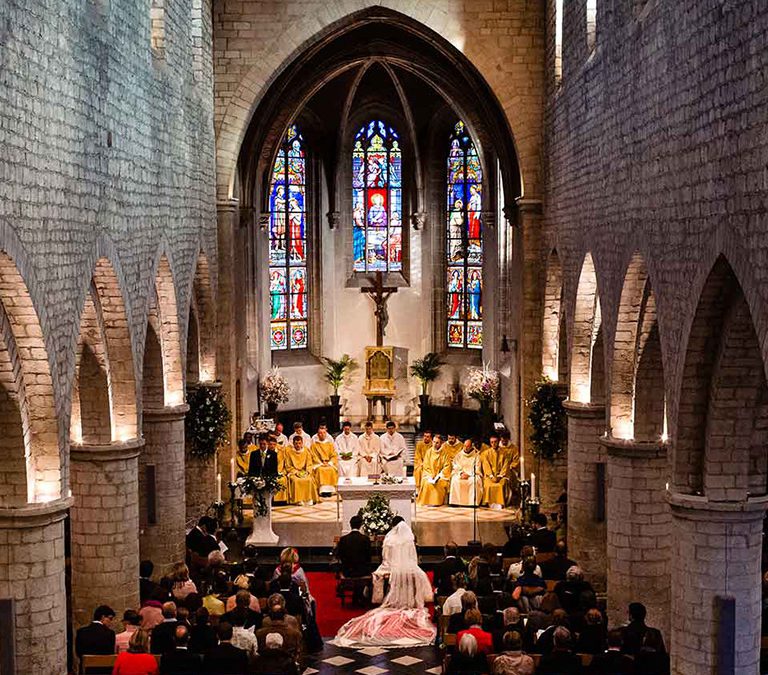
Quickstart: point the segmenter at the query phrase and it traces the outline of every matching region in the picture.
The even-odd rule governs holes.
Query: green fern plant
[[[324,379],[333,387],[334,395],[338,395],[339,388],[343,385],[345,380],[350,373],[359,367],[356,360],[347,354],[343,354],[341,358],[336,360],[324,356],[322,360],[325,366],[325,370]]]
[[[420,381],[422,388],[422,394],[426,396],[429,383],[430,383],[438,378],[440,370],[444,363],[436,352],[430,352],[420,359],[416,359],[412,364],[410,369],[411,375],[415,377]]]

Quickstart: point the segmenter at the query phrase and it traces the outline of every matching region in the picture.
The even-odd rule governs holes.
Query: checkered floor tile
[[[413,665],[417,663],[421,663],[423,660],[407,655],[401,657],[392,659],[392,663],[408,667]]]
[[[362,675],[380,675],[387,672],[386,668],[382,668],[377,666],[369,666],[357,670],[356,673],[360,673]]]
[[[415,666],[419,672],[428,672],[432,675],[437,675],[440,671],[442,656],[439,650],[433,647],[427,647],[408,649],[386,649],[375,647],[360,649],[342,648],[327,644],[321,653],[307,655],[305,664],[308,668],[304,675],[396,675],[413,675]]]

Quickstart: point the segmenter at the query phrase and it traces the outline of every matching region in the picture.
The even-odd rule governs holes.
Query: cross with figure
[[[389,319],[387,308],[387,302],[390,296],[398,290],[396,287],[385,287],[384,285],[382,272],[378,271],[374,277],[367,277],[371,285],[361,289],[361,292],[367,294],[371,299],[375,306],[374,315],[376,319],[376,346],[383,346],[383,342],[386,328]]]

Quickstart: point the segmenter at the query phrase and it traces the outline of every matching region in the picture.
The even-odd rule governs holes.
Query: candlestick
[[[231,478],[230,482],[234,483],[236,478],[235,477],[235,460],[233,457],[230,462],[230,467],[231,471],[230,472]]]
[[[217,472],[216,477],[216,495],[217,495],[216,499],[219,504],[222,500],[221,489],[221,474]]]
[[[524,453],[522,449],[520,449],[520,476],[522,480],[526,480],[525,469],[525,464]]]
[[[536,477],[535,473],[531,473],[531,477],[530,481],[531,487],[531,499],[535,499],[537,495],[536,490]]]

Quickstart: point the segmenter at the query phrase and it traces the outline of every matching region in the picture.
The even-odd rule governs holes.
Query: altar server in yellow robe
[[[444,444],[441,435],[435,434],[432,446],[428,448],[423,458],[420,486],[416,503],[423,506],[440,506],[444,504],[451,475],[451,462],[447,460]]]
[[[481,459],[480,454],[470,438],[464,442],[464,448],[453,459],[449,503],[456,506],[477,506],[481,502],[483,489]]]
[[[285,466],[286,452],[286,448],[282,445],[278,445],[277,440],[274,434],[270,434],[268,438],[268,449],[276,452],[277,456],[278,472],[281,476],[281,481],[284,487],[273,495],[273,501],[277,503],[288,502],[288,491],[287,487],[288,483]]]
[[[483,504],[495,509],[501,509],[508,505],[510,497],[510,485],[509,474],[510,470],[509,453],[499,445],[500,438],[496,435],[492,435],[489,440],[489,444],[486,450],[481,456],[481,463],[484,489]]]
[[[238,476],[247,476],[249,471],[250,458],[251,452],[249,448],[248,440],[245,436],[238,441],[238,448],[235,457],[236,468]]]
[[[452,464],[454,457],[463,449],[463,445],[459,438],[455,435],[451,435],[449,434],[443,446],[443,451],[445,452],[448,463]]]
[[[421,474],[424,457],[427,451],[432,446],[433,438],[432,430],[425,430],[423,434],[422,440],[417,442],[414,450],[413,467],[413,474],[416,487],[421,485]]]
[[[311,449],[314,479],[319,492],[335,492],[338,482],[338,458],[333,438],[328,434],[326,425],[320,425],[317,434],[313,437]]]
[[[317,489],[312,473],[312,457],[308,449],[304,447],[303,437],[298,435],[293,437],[293,447],[287,447],[285,451],[285,471],[287,475],[288,499],[289,503],[293,504],[310,505],[319,500]]]

